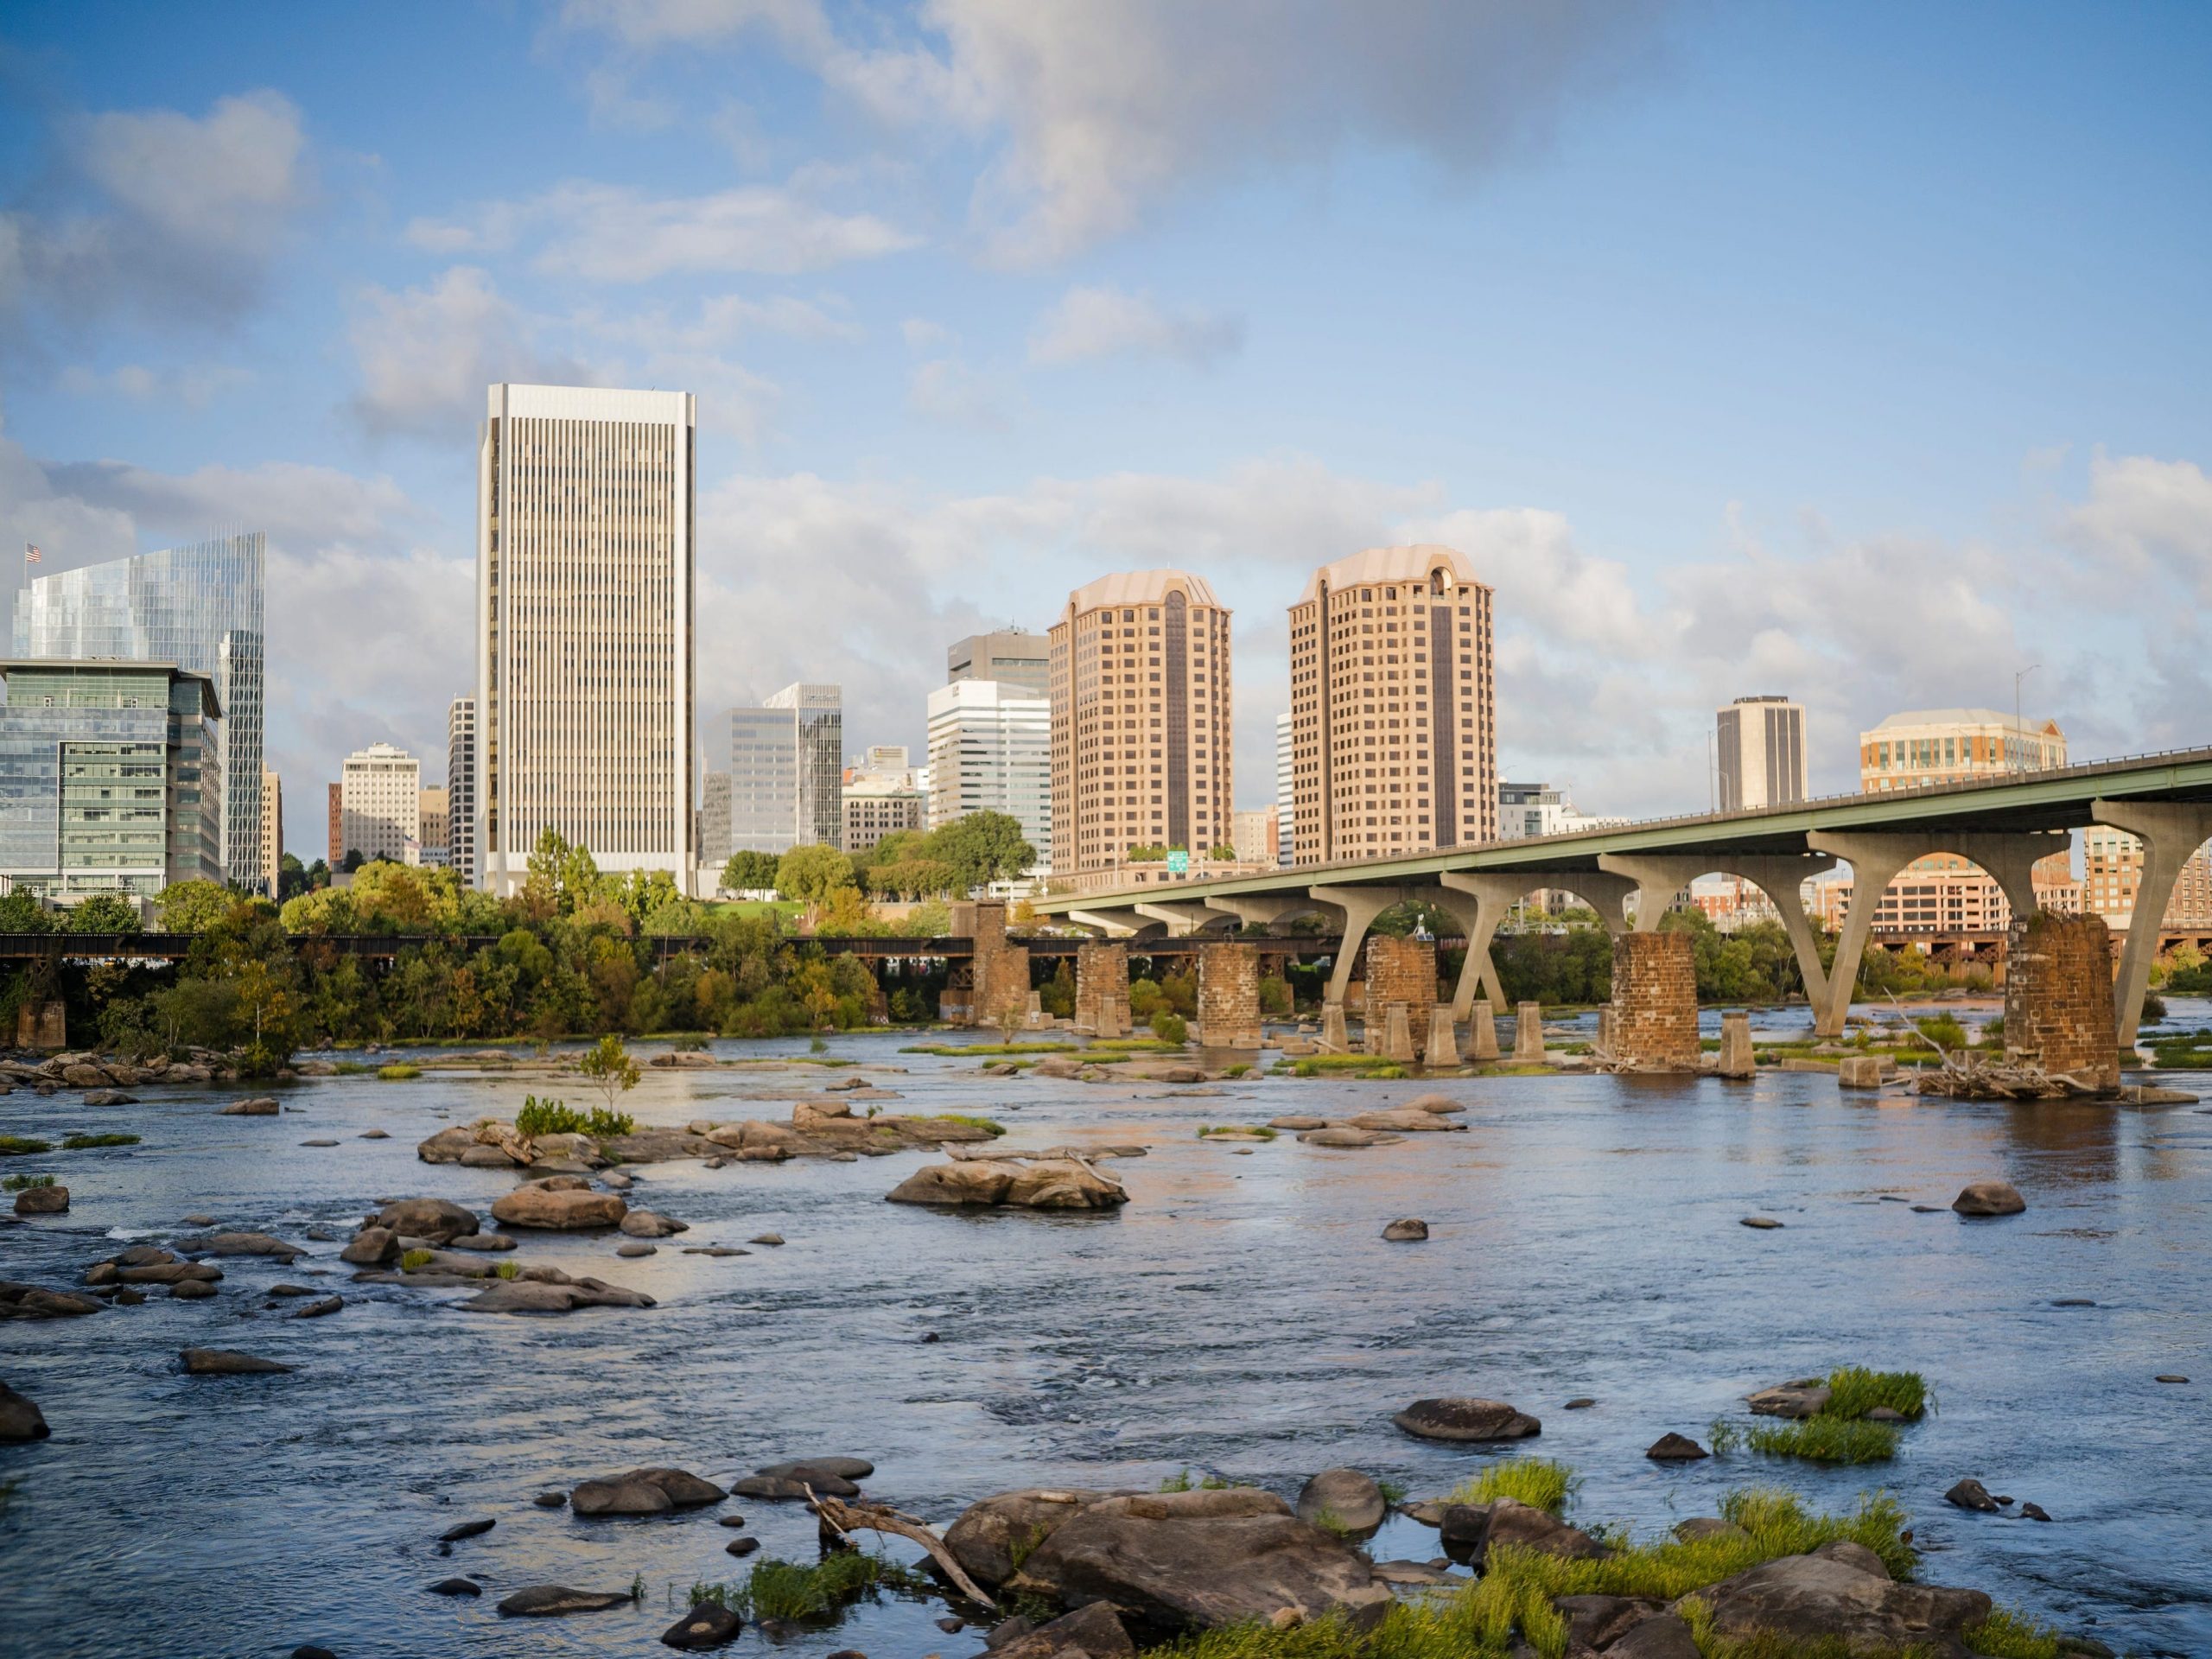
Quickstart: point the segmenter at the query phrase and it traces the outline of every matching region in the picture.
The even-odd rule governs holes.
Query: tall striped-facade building
[[[1230,840],[1231,774],[1230,613],[1204,580],[1179,570],[1159,569],[1109,575],[1075,590],[1049,633],[1052,870],[1061,875],[1123,863],[1133,848],[1179,849],[1198,857]]]
[[[1488,841],[1498,835],[1491,591],[1458,550],[1433,544],[1370,549],[1319,569],[1289,610],[1293,809],[1295,863],[1301,867],[1355,859],[1407,855]]]
[[[539,835],[548,829],[590,850],[602,872],[668,871],[687,894],[696,889],[694,679],[694,397],[687,393],[498,384],[492,388],[480,446],[479,641],[473,842],[480,885],[502,895],[518,889]]]

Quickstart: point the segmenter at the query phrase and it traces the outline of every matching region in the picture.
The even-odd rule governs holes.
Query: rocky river
[[[424,1138],[547,1092],[543,1071],[494,1068],[313,1078],[278,1090],[276,1116],[219,1116],[245,1089],[142,1084],[131,1103],[87,1106],[76,1090],[0,1096],[0,1134],[129,1133],[139,1144],[0,1159],[0,1170],[57,1173],[72,1190],[68,1212],[0,1228],[0,1279],[78,1291],[92,1262],[228,1228],[305,1243],[299,1259],[223,1256],[214,1294],[0,1325],[0,1379],[39,1403],[51,1438],[0,1451],[0,1653],[62,1656],[504,1655],[656,1653],[690,1585],[743,1573],[725,1547],[741,1532],[769,1555],[812,1559],[817,1524],[798,1503],[748,1497],[643,1517],[591,1518],[531,1501],[608,1472],[673,1466],[724,1485],[778,1459],[854,1455],[874,1465],[866,1493],[942,1527],[976,1498],[1023,1486],[1155,1488],[1187,1471],[1294,1497],[1309,1474],[1347,1464],[1426,1497],[1510,1452],[1541,1451],[1580,1473],[1574,1516],[1656,1533],[1751,1484],[1785,1484],[1825,1509],[1885,1488],[1910,1512],[1928,1580],[1959,1586],[2125,1653],[2212,1653],[2212,1106],[1979,1105],[1840,1093],[1831,1075],[1764,1071],[1750,1084],[1571,1075],[1398,1083],[1263,1077],[1203,1085],[980,1076],[977,1060],[900,1052],[913,1037],[869,1033],[829,1044],[717,1044],[715,1056],[791,1065],[649,1069],[621,1106],[645,1127],[782,1116],[854,1063],[888,1113],[988,1116],[1020,1147],[1144,1149],[1101,1162],[1130,1201],[1083,1214],[887,1204],[891,1190],[944,1154],[632,1165],[626,1202],[689,1224],[639,1254],[621,1232],[518,1232],[517,1259],[639,1291],[653,1303],[514,1316],[461,1308],[479,1289],[357,1281],[338,1252],[382,1199],[432,1196],[489,1215],[520,1173],[418,1159]],[[1852,1363],[1924,1373],[1938,1401],[1893,1462],[1844,1469],[1735,1452],[1683,1464],[1643,1455],[1668,1431],[1700,1439],[1756,1389]],[[823,1625],[743,1632],[724,1652],[963,1658],[982,1652],[982,1630],[943,1630],[944,1602],[887,1594]],[[1456,1129],[1354,1147],[1198,1136],[1201,1128],[1373,1112],[1438,1087],[1464,1104]],[[1413,1400],[1464,1394],[1511,1402],[1542,1421],[1540,1439],[1505,1447],[1415,1440],[1391,1421]],[[622,1592],[642,1579],[643,1600],[563,1618],[500,1618],[494,1603],[526,1585]],[[1967,1220],[1947,1207],[1964,1185],[1996,1177],[2025,1196],[2024,1214]],[[180,1351],[242,1350],[296,1368],[264,1376],[188,1376]],[[1435,1555],[1436,1531],[1395,1516],[1368,1547],[1375,1559]],[[1969,1513],[1942,1497],[1966,1476],[2018,1501],[2004,1513]],[[2177,1001],[2171,1024],[2212,1025],[2212,1007]],[[456,1574],[481,1583],[475,1599],[429,1592]],[[1424,1219],[1426,1239],[1385,1240],[1398,1217]],[[480,1518],[495,1527],[443,1545],[440,1535]]]

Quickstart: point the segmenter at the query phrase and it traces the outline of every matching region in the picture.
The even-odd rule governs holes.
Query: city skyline
[[[2208,694],[2196,645],[2212,540],[2204,325],[2188,292],[2207,242],[2206,109],[2190,92],[2212,21],[2173,7],[2134,28],[2053,8],[2016,12],[1996,53],[1982,28],[1901,7],[1693,12],[1663,5],[1516,27],[1477,9],[1417,8],[1348,43],[1317,29],[1218,100],[1185,96],[1235,60],[1235,31],[1131,9],[1122,55],[1088,56],[1049,20],[887,12],[876,39],[801,3],[822,54],[719,7],[328,16],[314,34],[104,7],[18,9],[3,74],[37,86],[1,111],[0,348],[7,352],[0,536],[42,547],[49,573],[250,522],[270,532],[270,766],[304,780],[378,737],[431,753],[458,685],[428,671],[466,652],[474,425],[485,384],[532,378],[686,388],[701,398],[700,623],[753,648],[702,658],[702,709],[803,677],[842,683],[857,734],[918,748],[946,642],[1015,623],[1040,630],[1068,589],[1099,571],[1169,564],[1202,574],[1238,618],[1240,809],[1262,805],[1287,645],[1279,609],[1297,574],[1357,548],[1431,539],[1461,548],[1497,591],[1499,768],[1634,814],[1696,806],[1712,710],[1747,687],[1781,686],[1843,734],[1901,706],[2004,705],[2023,667],[2083,755],[2158,747]],[[346,95],[347,76],[399,55],[418,67],[416,118]],[[1069,137],[1090,120],[1160,132],[1090,175],[1060,169]],[[997,67],[1014,29],[1051,73],[1020,98]],[[1171,65],[1133,110],[1110,96],[1126,61]],[[1815,754],[1813,791],[1848,787],[1848,754]],[[1391,97],[1427,73],[1466,89],[1451,101]],[[1878,135],[1841,111],[1881,107]]]

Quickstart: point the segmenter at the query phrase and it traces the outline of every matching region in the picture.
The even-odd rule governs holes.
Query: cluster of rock
[[[65,1088],[86,1090],[86,1105],[132,1104],[132,1097],[119,1091],[143,1084],[204,1084],[236,1077],[226,1057],[214,1051],[194,1048],[183,1061],[160,1056],[140,1063],[84,1052],[60,1053],[38,1062],[0,1058],[0,1095],[22,1085],[48,1095]]]
[[[1146,1060],[1084,1061],[1067,1053],[1046,1056],[1027,1069],[1030,1076],[1055,1080],[1076,1080],[1089,1083],[1123,1083],[1134,1081],[1186,1085],[1225,1080],[1233,1074],[1225,1070],[1209,1070],[1190,1062],[1169,1058]],[[1010,1063],[985,1067],[986,1075],[1020,1076],[1024,1068]]]
[[[1303,1115],[1283,1116],[1269,1121],[1269,1128],[1294,1133],[1300,1142],[1331,1148],[1357,1148],[1395,1143],[1409,1134],[1465,1132],[1465,1126],[1447,1120],[1465,1109],[1465,1104],[1441,1093],[1422,1094],[1400,1106],[1366,1112],[1339,1119]]]
[[[554,1266],[493,1261],[517,1246],[511,1235],[483,1232],[476,1212],[447,1199],[414,1197],[393,1201],[369,1217],[340,1253],[340,1259],[359,1268],[356,1282],[410,1285],[423,1288],[476,1288],[478,1294],[460,1305],[465,1311],[512,1313],[565,1313],[585,1307],[649,1307],[658,1305],[650,1294],[588,1275],[574,1276]],[[631,1211],[620,1195],[594,1191],[579,1177],[560,1175],[526,1184],[493,1202],[492,1216],[506,1225],[554,1230],[618,1228],[634,1236],[683,1230],[684,1224],[649,1211]]]
[[[417,1145],[422,1161],[480,1167],[527,1167],[552,1173],[583,1174],[617,1164],[644,1164],[694,1158],[716,1161],[777,1162],[803,1156],[842,1160],[991,1140],[995,1129],[957,1118],[880,1114],[872,1117],[854,1115],[852,1094],[842,1097],[819,1096],[797,1101],[789,1121],[748,1119],[725,1122],[697,1118],[683,1127],[640,1127],[626,1135],[596,1139],[575,1134],[523,1136],[508,1122],[489,1118],[440,1130]]]
[[[1008,1154],[1002,1156],[975,1156],[926,1166],[914,1173],[887,1196],[889,1202],[926,1205],[1007,1207],[1034,1210],[1101,1211],[1116,1209],[1129,1201],[1126,1189],[1082,1157],[1027,1157]]]

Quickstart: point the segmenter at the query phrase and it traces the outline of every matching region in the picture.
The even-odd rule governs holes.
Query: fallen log
[[[810,1485],[806,1489],[809,1504],[821,1522],[848,1541],[855,1531],[866,1530],[904,1537],[920,1545],[963,1595],[985,1607],[995,1609],[991,1598],[975,1584],[936,1532],[922,1521],[880,1504],[851,1502],[816,1495]]]

